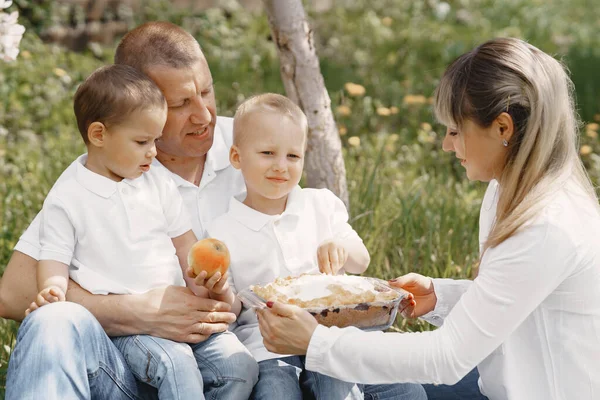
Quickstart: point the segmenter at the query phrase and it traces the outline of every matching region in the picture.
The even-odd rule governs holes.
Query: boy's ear
[[[239,149],[236,145],[232,145],[230,149],[229,157],[230,161],[231,164],[234,168],[239,169],[241,168],[240,161],[240,156]]]
[[[105,138],[107,134],[106,126],[100,122],[96,121],[89,125],[87,132],[88,139],[90,143],[97,147],[103,147],[105,142]]]

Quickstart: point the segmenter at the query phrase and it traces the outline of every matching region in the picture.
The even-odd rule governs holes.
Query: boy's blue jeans
[[[252,400],[285,399],[293,400],[314,399],[318,400],[355,399],[376,400],[428,400],[422,385],[416,384],[359,385],[343,381],[304,369],[304,356],[291,356],[282,358],[266,360],[259,362],[259,380],[252,393]]]
[[[202,392],[208,398],[247,400],[258,377],[258,366],[246,348],[241,349],[237,337],[229,331],[213,335],[201,343],[189,345],[146,335],[125,336],[112,338],[113,342],[123,355],[129,368],[137,379],[157,389],[159,398],[172,400],[195,399],[203,399]],[[237,377],[242,370],[248,379]]]
[[[127,365],[126,359],[109,338],[93,315],[80,305],[69,302],[61,302],[44,306],[27,316],[19,329],[16,346],[11,356],[7,376],[6,399],[89,399],[93,398],[114,400],[129,399],[157,399],[157,390],[137,379]],[[257,378],[257,366],[255,360],[238,340],[230,340],[231,334],[215,335],[205,342],[204,353],[198,363],[209,358],[213,347],[226,346],[221,358],[212,358],[203,364],[202,375],[205,396],[209,399],[247,398]],[[194,398],[202,398],[201,392],[196,394]],[[198,364],[194,367],[198,372]]]

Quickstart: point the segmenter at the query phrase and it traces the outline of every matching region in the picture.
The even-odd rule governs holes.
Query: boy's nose
[[[157,146],[153,145],[150,150],[146,153],[146,157],[149,158],[155,158],[156,154],[157,154],[156,147]]]

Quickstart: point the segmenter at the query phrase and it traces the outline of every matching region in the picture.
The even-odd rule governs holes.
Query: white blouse
[[[355,328],[329,328],[318,326],[311,339],[306,358],[306,368],[344,380],[370,384],[404,382],[455,384],[477,365],[480,375],[480,390],[492,400],[507,399],[570,399],[584,400],[600,399],[600,216],[597,203],[589,198],[576,183],[570,182],[549,200],[535,220],[498,246],[487,250],[482,260],[478,277],[473,281],[433,280],[438,301],[436,308],[427,319],[442,326],[435,331],[405,334],[361,331]],[[497,183],[491,182],[481,209],[480,224],[480,242],[485,241],[494,218],[497,199]]]

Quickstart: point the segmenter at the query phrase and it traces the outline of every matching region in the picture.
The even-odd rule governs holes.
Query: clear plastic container
[[[334,326],[341,327],[354,326],[366,331],[387,329],[394,323],[401,300],[406,296],[405,292],[396,289],[392,287],[385,281],[380,279],[369,277],[361,277],[370,281],[376,290],[381,292],[394,291],[398,296],[392,300],[343,305],[333,305],[328,307],[316,308],[304,308],[314,316],[319,323],[325,326]],[[238,292],[238,296],[244,305],[249,308],[255,307],[260,308],[266,307],[267,299],[258,296],[250,287]]]

